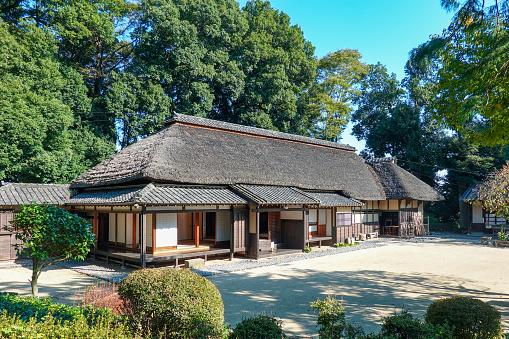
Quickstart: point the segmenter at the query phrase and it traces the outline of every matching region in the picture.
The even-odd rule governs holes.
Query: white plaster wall
[[[131,214],[126,214],[126,245],[132,245],[133,243],[133,215]]]
[[[115,226],[116,218],[114,213],[109,213],[109,217],[108,236],[108,240],[111,242],[115,242]]]
[[[337,210],[337,212],[346,213],[351,212],[351,207],[338,207]]]
[[[147,237],[146,243],[148,247],[152,247],[152,215],[150,214],[144,216],[146,221],[146,239]]]
[[[472,222],[475,223],[484,223],[483,212],[482,207],[480,206],[473,205],[472,208]]]
[[[359,213],[356,213],[352,214],[352,222],[355,223],[361,223],[362,221],[362,215]]]
[[[151,206],[146,208],[147,212],[151,211],[168,210],[182,210],[182,206]]]
[[[418,212],[423,213],[424,213],[424,203],[420,203],[418,207]]]
[[[170,213],[166,214],[162,213],[157,215],[156,220],[156,247],[177,246],[177,213]]]
[[[281,211],[281,215],[280,213],[281,219],[288,220],[303,220],[303,212],[301,211]]]
[[[216,241],[226,241],[230,240],[230,212],[228,211],[222,211],[220,212],[216,212]]]
[[[184,213],[177,213],[178,236],[178,240],[182,240],[189,239],[188,236],[188,232],[191,227],[188,226],[190,226],[190,222],[188,222],[188,214]]]
[[[125,243],[125,214],[123,213],[118,213],[117,216],[117,241],[120,243]]]
[[[331,236],[332,232],[332,209],[327,209],[326,212],[327,216],[326,221],[326,236]]]
[[[317,209],[310,209],[309,212],[309,221],[310,223],[317,222],[318,209],[317,211]]]

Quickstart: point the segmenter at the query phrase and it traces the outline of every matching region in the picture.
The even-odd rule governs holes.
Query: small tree
[[[3,227],[8,231],[16,233],[16,239],[20,240],[24,243],[15,245],[16,249],[20,252],[26,253],[32,260],[33,266],[31,284],[33,296],[38,296],[38,288],[37,281],[43,269],[58,261],[71,260],[84,260],[95,240],[91,227],[87,220],[57,207],[46,205],[28,204],[26,205],[20,205],[20,210],[14,217],[10,225]]]
[[[496,170],[488,175],[487,179],[479,188],[478,198],[482,201],[483,206],[490,212],[509,220],[509,160],[500,170]]]

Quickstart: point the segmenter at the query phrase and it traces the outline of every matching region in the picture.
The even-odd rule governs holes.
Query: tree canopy
[[[503,217],[509,220],[509,160],[501,169],[493,171],[488,175],[486,180],[479,186],[478,198],[489,212]]]
[[[21,244],[16,245],[17,250],[24,253],[32,259],[32,278],[30,282],[32,287],[32,294],[37,297],[38,291],[38,286],[37,282],[42,270],[56,262],[66,260],[84,260],[95,240],[91,227],[87,220],[55,206],[32,204],[20,205],[20,210],[15,215],[10,225],[6,226],[5,229],[16,234],[16,239],[22,240]]]

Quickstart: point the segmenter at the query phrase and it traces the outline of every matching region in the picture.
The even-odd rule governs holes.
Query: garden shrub
[[[166,338],[195,338],[218,337],[223,334],[224,312],[224,307],[220,293],[214,285],[205,278],[189,270],[166,268],[158,268],[154,269],[145,269],[134,271],[121,281],[118,287],[118,292],[123,302],[122,311],[134,328],[142,328],[146,333],[151,331],[154,336]]]
[[[108,319],[112,322],[117,321],[111,310],[106,308],[78,307],[74,307],[50,302],[50,298],[40,298],[29,296],[28,297],[15,294],[2,293],[0,296],[0,311],[4,311],[9,315],[15,315],[20,319],[24,321],[28,321],[33,318],[36,321],[42,321],[50,315],[58,320],[65,321],[71,321],[83,317],[90,323],[94,323],[99,318]]]
[[[261,314],[254,317],[244,318],[241,322],[237,324],[233,331],[230,335],[230,339],[277,339],[286,338],[286,337],[281,327],[281,321],[273,317],[268,316],[264,314]]]
[[[449,326],[433,325],[428,323],[424,323],[414,317],[409,313],[404,311],[400,314],[398,314],[384,318],[384,319],[380,333],[381,338],[415,339],[435,338],[440,339],[448,339],[452,338],[452,331]]]
[[[43,320],[32,317],[26,321],[17,316],[9,314],[5,309],[0,314],[0,338],[41,339],[63,338],[86,339],[90,338],[113,339],[140,339],[143,337],[135,332],[132,332],[121,323],[115,324],[111,324],[110,319],[101,316],[97,318],[95,324],[90,324],[83,316],[69,321],[58,320],[50,314],[46,316]]]
[[[457,296],[453,297],[441,299],[432,303],[428,308],[425,318],[426,322],[436,325],[443,325],[447,324],[454,327],[453,332],[454,338],[460,338],[464,339],[473,338],[498,338],[502,335],[501,320],[501,315],[494,307],[478,299],[468,297]]]
[[[345,315],[343,306],[339,300],[329,294],[323,301],[319,299],[315,302],[311,302],[310,306],[319,313],[317,322],[318,326],[319,338],[322,339],[351,338],[351,339],[363,337],[364,333],[362,328],[353,326],[345,321]]]

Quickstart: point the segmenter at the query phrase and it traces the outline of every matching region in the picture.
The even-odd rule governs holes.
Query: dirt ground
[[[272,313],[283,321],[283,328],[288,335],[307,337],[316,333],[316,316],[310,308],[308,303],[325,298],[329,292],[343,300],[348,322],[361,326],[367,331],[377,331],[382,318],[405,309],[422,318],[430,303],[440,298],[457,295],[476,297],[488,302],[502,312],[505,332],[509,324],[509,248],[498,248],[480,244],[480,237],[458,239],[448,238],[417,243],[405,242],[396,242],[386,246],[330,256],[215,276],[209,278],[220,290],[225,306],[225,318],[228,323],[235,324],[245,316],[257,315],[261,312]]]
[[[367,331],[378,331],[382,317],[404,309],[420,317],[424,315],[426,309],[431,302],[440,298],[455,295],[473,296],[488,302],[501,311],[505,330],[509,330],[509,248],[498,248],[480,244],[479,236],[432,239],[421,242],[392,242],[385,246],[318,258],[208,277],[221,292],[225,306],[225,320],[233,326],[244,317],[261,313],[274,314],[283,321],[283,328],[288,335],[303,337],[316,336],[316,316],[309,306],[309,302],[325,298],[329,292],[343,300],[348,321],[361,326]],[[41,274],[39,281],[40,295],[51,296],[53,301],[73,305],[76,293],[87,286],[97,284],[99,280],[67,269],[53,267]],[[13,268],[0,268],[0,292],[15,292],[28,295],[30,291],[29,279],[31,272],[29,268],[17,267]]]

